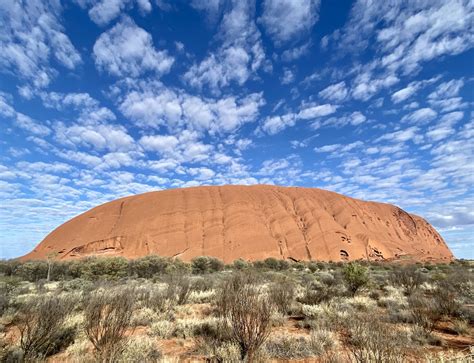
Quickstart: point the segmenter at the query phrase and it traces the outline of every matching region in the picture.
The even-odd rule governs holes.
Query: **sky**
[[[356,198],[396,204],[409,212],[423,216],[439,230],[457,258],[474,258],[474,123],[473,118],[474,2],[470,0],[355,1],[337,0],[75,0],[0,0],[0,258],[12,258],[27,253],[57,226],[92,207],[123,196],[164,189],[206,185],[239,184],[267,184],[324,188]]]

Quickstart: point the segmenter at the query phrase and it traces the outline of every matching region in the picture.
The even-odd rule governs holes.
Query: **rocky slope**
[[[453,256],[442,238],[430,224],[419,216],[412,215],[393,205],[358,200],[335,193],[314,188],[280,187],[266,185],[243,186],[199,187],[152,192],[120,199],[98,206],[66,222],[51,233],[30,253],[22,259],[42,259],[52,252],[57,252],[60,259],[78,258],[91,255],[137,257],[152,254],[175,257],[188,260],[201,255],[214,256],[228,263],[239,258],[254,260],[270,257],[298,260],[330,260],[334,261],[364,259],[376,260],[399,259],[426,260],[451,260]]]

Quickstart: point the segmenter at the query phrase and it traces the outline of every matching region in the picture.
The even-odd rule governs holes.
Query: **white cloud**
[[[200,181],[212,179],[216,174],[214,171],[206,167],[201,167],[199,168],[190,168],[188,171],[190,175],[195,177],[196,179]]]
[[[67,126],[62,123],[58,123],[55,127],[55,137],[61,144],[73,147],[80,146],[88,146],[98,150],[121,151],[128,151],[134,149],[134,139],[129,135],[124,127],[107,124],[91,125],[77,125]]]
[[[294,113],[289,113],[282,115],[270,116],[266,117],[257,132],[261,130],[271,135],[273,135],[280,132],[288,127],[294,126],[298,120],[308,120],[317,118],[325,116],[332,114],[337,111],[337,106],[329,104],[318,105],[310,104],[305,104],[300,107],[300,111],[296,114]]]
[[[319,18],[319,10],[320,0],[265,0],[263,4],[263,15],[259,20],[265,28],[267,33],[271,36],[277,45],[279,45],[292,39],[299,37],[303,34],[308,33]]]
[[[64,67],[71,70],[81,63],[81,56],[65,33],[60,21],[62,8],[59,2],[54,1],[31,0],[23,2],[4,1],[0,6],[2,11],[1,16],[2,29],[0,37],[0,69],[4,72],[12,73],[29,82],[36,88],[46,87],[57,73],[50,63],[53,58]]]
[[[337,108],[337,106],[329,104],[325,104],[323,105],[307,106],[302,108],[298,114],[298,118],[301,119],[313,119],[319,117],[326,116],[336,112]]]
[[[444,125],[448,125],[451,126],[455,124],[459,121],[463,119],[464,115],[464,113],[460,111],[455,111],[457,112],[451,112],[443,115],[440,120],[439,123]]]
[[[282,84],[284,84],[285,85],[294,82],[295,78],[294,72],[289,69],[285,69],[283,74],[281,78],[280,77]]]
[[[418,88],[413,84],[411,84],[406,87],[397,91],[396,92],[392,94],[391,98],[393,103],[399,103],[409,98],[414,94],[417,92]]]
[[[427,137],[433,141],[439,141],[445,138],[454,133],[454,129],[452,127],[439,125],[431,128],[426,132]]]
[[[382,60],[383,65],[394,70],[401,67],[406,74],[419,69],[421,63],[443,55],[451,55],[458,54],[473,46],[474,42],[468,31],[473,18],[474,5],[469,2],[454,0],[449,1],[436,1],[421,9],[415,4],[402,10],[400,14],[395,18],[392,26],[384,29],[378,33],[377,39],[382,45],[385,51],[393,54],[387,54]]]
[[[216,116],[216,120],[214,124],[214,131],[212,127],[211,131],[220,132],[230,132],[236,129],[246,122],[251,122],[255,120],[259,112],[259,109],[264,103],[263,99],[261,94],[254,93],[249,95],[244,98],[238,100],[234,97],[227,97],[216,102],[214,107]],[[193,117],[190,113],[189,118]]]
[[[21,161],[15,164],[20,170],[30,172],[39,172],[37,171],[48,173],[65,173],[70,172],[73,168],[69,164],[58,162],[47,163],[45,162],[31,162]]]
[[[336,102],[341,102],[346,98],[348,94],[348,90],[344,81],[331,85],[326,88],[318,93],[319,96],[328,100]]]
[[[408,86],[393,93],[391,97],[393,103],[397,104],[406,100],[412,96],[421,89],[426,86],[432,84],[436,82],[442,77],[437,76],[426,80],[416,81],[411,82]]]
[[[96,24],[104,26],[117,17],[125,10],[132,7],[136,3],[140,12],[145,14],[150,12],[152,10],[152,6],[150,0],[80,0],[74,0],[83,8],[89,7],[90,9],[88,13],[90,17]]]
[[[98,68],[111,74],[119,77],[128,76],[137,77],[148,72],[153,72],[159,76],[169,71],[174,62],[174,58],[168,55],[168,51],[156,51],[153,45],[153,41],[151,35],[141,28],[136,25],[130,18],[125,17],[111,29],[101,34],[97,40],[93,48],[94,58]]]
[[[233,0],[229,11],[225,13],[220,24],[217,38],[221,43],[220,47],[213,53],[211,53],[199,63],[193,64],[182,78],[191,86],[201,89],[207,85],[213,94],[221,94],[221,89],[235,82],[239,85],[243,85],[262,65],[265,57],[259,31],[256,26],[253,18],[255,10],[252,2],[248,0]]]
[[[449,112],[457,110],[464,109],[468,107],[468,103],[462,101],[464,100],[460,97],[452,97],[454,98],[440,99],[435,99],[433,98],[428,100],[429,104],[433,107],[438,109],[442,112]]]
[[[312,122],[311,127],[314,129],[318,129],[325,126],[343,127],[348,125],[357,126],[364,123],[367,119],[365,115],[358,111],[338,117],[331,117],[324,120],[319,119]]]
[[[363,72],[355,78],[353,87],[352,92],[352,96],[357,100],[366,101],[373,97],[374,95],[382,89],[390,87],[399,82],[399,78],[393,74],[389,74],[379,78],[375,77],[369,72]]]
[[[343,51],[351,50],[359,52],[371,45],[381,54],[381,58],[377,61],[377,65],[391,72],[401,71],[405,74],[411,73],[420,69],[422,63],[446,55],[453,55],[458,54],[473,47],[474,41],[470,33],[470,23],[472,25],[474,5],[470,1],[450,0],[440,0],[413,2],[406,4],[402,2],[374,2],[363,0],[358,0],[353,6],[347,23],[343,29],[334,32],[328,39]],[[378,25],[382,29],[375,30]]]
[[[110,109],[101,106],[99,102],[93,98],[87,93],[67,93],[67,94],[56,92],[45,92],[43,91],[38,94],[42,101],[44,106],[48,108],[52,108],[65,113],[71,110],[74,110],[73,117],[77,119],[81,123],[90,125],[109,121],[117,119],[114,114]],[[79,116],[77,116],[77,112],[79,112]]]
[[[354,69],[364,74],[356,76],[351,95],[356,99],[366,101],[381,90],[395,84],[401,76],[411,75],[420,71],[424,63],[447,56],[457,55],[474,47],[474,38],[470,28],[474,18],[474,2],[459,0],[451,0],[415,1],[408,4],[401,2],[379,2],[359,0],[353,4],[348,20],[343,28],[335,30],[332,34],[323,38],[322,44],[326,50],[331,46],[338,53],[350,53],[359,59],[346,71],[352,73]],[[395,103],[406,99],[415,92],[419,84],[413,83],[392,98]],[[362,58],[367,48],[369,52],[374,52],[375,56],[371,63]]]
[[[435,111],[430,108],[421,108],[406,116],[402,118],[402,121],[409,121],[414,123],[421,124],[426,123],[434,119],[437,115]]]
[[[356,111],[357,112],[353,112],[349,117],[350,120],[349,121],[350,124],[356,126],[361,124],[365,122],[366,121],[366,117],[360,112]]]
[[[179,144],[179,140],[175,136],[169,135],[154,135],[152,136],[144,136],[140,139],[140,143],[146,150],[151,151],[156,151],[160,153],[172,153]]]
[[[184,78],[189,84],[195,87],[200,88],[207,84],[214,93],[218,93],[220,88],[228,86],[231,82],[235,82],[240,85],[246,82],[250,76],[251,72],[249,65],[251,61],[251,57],[244,47],[236,46],[221,50],[217,56],[212,54],[199,64],[195,64],[185,73]]]
[[[191,2],[191,6],[196,9],[202,11],[206,13],[209,21],[213,24],[215,22],[221,10],[224,0],[192,0]]]
[[[309,41],[304,44],[300,46],[288,49],[287,49],[282,53],[281,58],[284,62],[290,62],[295,60],[307,54],[310,50],[311,45],[312,45],[310,41]]]
[[[418,127],[414,126],[406,129],[397,131],[390,133],[385,134],[374,141],[378,142],[381,141],[386,140],[394,142],[405,142],[409,140],[417,140],[417,136],[420,129]]]
[[[49,135],[51,131],[49,127],[40,123],[39,121],[34,120],[30,117],[22,113],[18,112],[10,105],[5,97],[0,93],[0,115],[9,118],[13,120],[14,126],[18,127],[31,134],[43,137]]]
[[[346,144],[336,144],[326,145],[319,147],[314,148],[315,153],[316,152],[323,153],[334,153],[334,156],[342,156],[341,153],[346,153],[351,151],[356,148],[360,147],[364,145],[364,143],[360,141],[357,141],[352,143]]]
[[[433,213],[433,212],[429,214],[429,220],[435,225],[441,227],[463,226],[470,225],[474,225],[474,212],[467,210],[460,210],[454,211],[449,212],[449,211],[442,213]],[[473,247],[468,244],[465,246],[468,248]]]
[[[296,114],[285,114],[287,115],[267,117],[264,121],[262,125],[262,130],[271,135],[273,135],[283,130],[288,127],[295,125],[296,121]]]
[[[173,90],[159,86],[155,88],[151,87],[141,90],[135,90],[127,93],[121,102],[119,107],[123,114],[136,122],[139,126],[152,127],[156,128],[164,125],[171,131],[175,132],[182,129],[186,129],[215,134],[227,133],[235,130],[245,123],[254,121],[258,115],[260,107],[265,103],[261,93],[254,93],[242,98],[238,98],[231,96],[216,100],[210,99],[205,99],[185,93],[178,93]]]
[[[435,91],[431,93],[428,97],[430,99],[447,99],[452,98],[458,96],[459,92],[464,85],[464,81],[462,79],[458,80],[452,80],[442,83],[437,87]]]
[[[449,136],[455,133],[454,125],[458,122],[463,119],[465,113],[458,111],[454,112],[448,113],[442,116],[437,124],[437,125],[431,127],[427,130],[426,135],[433,141],[439,141],[445,139]]]

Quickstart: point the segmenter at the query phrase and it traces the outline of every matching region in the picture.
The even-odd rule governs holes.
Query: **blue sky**
[[[53,228],[89,208],[119,197],[153,190],[200,185],[259,183],[319,187],[358,198],[397,204],[408,211],[424,216],[440,231],[457,257],[474,259],[474,152],[473,90],[474,2],[457,0],[398,1],[270,0],[259,1],[241,0],[176,1],[160,0],[34,0],[22,1],[0,0],[0,233],[0,257],[9,258],[27,253]]]

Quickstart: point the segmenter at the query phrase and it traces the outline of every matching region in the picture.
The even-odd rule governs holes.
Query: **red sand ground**
[[[148,193],[119,199],[96,207],[68,221],[49,234],[33,251],[22,259],[42,259],[52,252],[58,252],[61,259],[79,258],[92,255],[119,256],[134,258],[151,254],[174,257],[188,260],[201,255],[214,256],[226,262],[241,258],[253,261],[270,257],[300,260],[314,260],[333,261],[363,259],[379,260],[398,259],[449,261],[454,257],[442,238],[431,225],[422,218],[408,213],[392,205],[358,200],[335,193],[315,188],[283,187],[264,185],[249,186],[216,186],[175,189]]]

